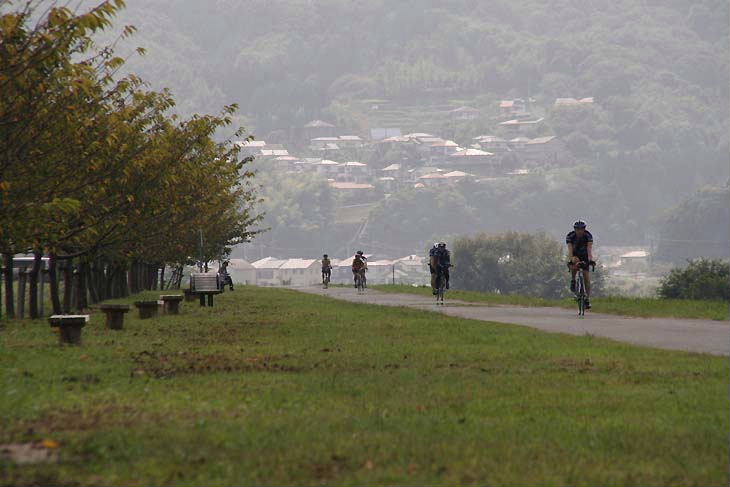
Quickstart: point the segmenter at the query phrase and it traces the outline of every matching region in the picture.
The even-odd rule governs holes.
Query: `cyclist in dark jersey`
[[[590,263],[594,263],[592,250],[593,244],[593,236],[586,228],[586,222],[579,220],[574,223],[574,230],[566,235],[566,242],[568,249],[568,255],[569,265],[571,272],[571,291],[575,293],[575,287],[576,283],[575,278],[578,268],[579,262]],[[587,266],[583,270],[584,279],[587,297],[590,298],[591,288],[589,272]],[[589,298],[586,302],[586,309],[591,309]]]

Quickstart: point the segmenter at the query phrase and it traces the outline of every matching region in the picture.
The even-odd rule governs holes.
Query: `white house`
[[[230,259],[229,264],[227,269],[234,283],[238,283],[248,285],[253,285],[257,284],[256,276],[257,272],[256,268],[250,263],[243,259]]]
[[[273,258],[274,257],[266,257],[250,264],[256,269],[256,283],[260,286],[278,286],[282,283],[280,268],[285,262],[285,260]]]
[[[293,258],[285,261],[278,269],[281,280],[281,284],[287,286],[311,286],[321,283],[321,265],[320,261],[312,259],[305,259]]]

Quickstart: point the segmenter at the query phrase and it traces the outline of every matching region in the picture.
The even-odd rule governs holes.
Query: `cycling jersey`
[[[591,233],[586,230],[583,235],[584,236],[579,237],[575,230],[568,233],[566,237],[566,244],[573,244],[573,255],[578,257],[582,260],[588,260],[588,244],[593,242],[593,237]]]
[[[365,262],[362,260],[357,258],[353,260],[352,267],[353,271],[357,271],[361,270],[366,267],[365,266]]]
[[[324,270],[328,270],[330,267],[331,269],[331,263],[330,259],[323,259],[322,262],[322,269]]]

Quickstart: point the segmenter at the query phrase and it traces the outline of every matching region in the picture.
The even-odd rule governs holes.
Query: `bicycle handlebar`
[[[581,261],[576,264],[575,264],[571,261],[566,262],[569,266],[576,265],[578,268],[587,270],[591,270],[595,273],[596,262],[592,260],[591,261],[585,262],[586,261]]]

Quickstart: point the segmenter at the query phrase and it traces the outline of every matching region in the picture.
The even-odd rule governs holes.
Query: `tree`
[[[658,292],[659,296],[663,298],[684,299],[718,299],[730,301],[730,265],[727,261],[704,259],[689,260],[686,267],[672,269],[662,280]]]

